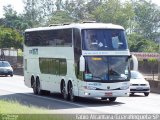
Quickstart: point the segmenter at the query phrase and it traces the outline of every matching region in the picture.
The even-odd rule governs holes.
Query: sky
[[[24,6],[23,1],[24,0],[0,0],[0,18],[3,17],[4,11],[3,10],[3,6],[7,6],[7,5],[11,4],[14,10],[18,12],[16,13],[22,13],[23,11]]]
[[[7,5],[11,4],[14,10],[18,12],[16,13],[22,13],[23,11],[24,6],[23,1],[24,0],[0,0],[0,18],[3,17],[4,11],[3,10],[3,6],[7,6]],[[160,6],[160,0],[151,0],[151,1],[159,6]]]

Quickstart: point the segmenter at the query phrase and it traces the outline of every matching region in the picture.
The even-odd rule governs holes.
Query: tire
[[[111,102],[114,102],[116,99],[116,97],[113,97],[109,98],[110,103]]]
[[[73,91],[73,86],[71,82],[69,82],[69,83],[68,96],[69,100],[73,102],[77,101],[76,100],[76,96],[75,98]]]
[[[147,92],[145,92],[144,95],[147,96],[150,94]]]
[[[134,93],[131,93],[131,95],[134,95]]]
[[[67,100],[68,98],[68,96],[66,90],[66,86],[64,82],[62,84],[61,92],[64,99]]]
[[[39,79],[36,80],[37,93],[39,95],[43,95],[43,91],[41,90],[40,83]]]
[[[31,81],[34,82],[32,84],[33,92],[36,96],[38,94],[36,82],[32,77]]]
[[[107,100],[107,97],[101,97],[101,100]]]
[[[13,74],[9,75],[12,77],[13,77]]]

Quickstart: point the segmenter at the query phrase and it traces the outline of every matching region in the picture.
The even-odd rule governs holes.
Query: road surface
[[[24,84],[24,80],[23,76],[19,76],[15,75],[12,77],[5,77],[1,76],[0,79],[0,99],[4,99],[15,100],[27,106],[34,105],[32,106],[41,107],[48,109],[50,113],[56,113],[75,114],[86,113],[93,114],[91,113],[102,114],[108,114],[112,113],[117,114],[123,113],[132,114],[130,113],[139,114],[160,114],[160,109],[159,111],[160,105],[160,94],[156,94],[152,93],[147,97],[146,97],[142,94],[135,94],[134,96],[126,97],[119,97],[115,102],[111,103],[106,101],[102,101],[97,99],[88,99],[82,98],[78,99],[78,101],[73,103],[73,102],[63,100],[60,94],[53,94],[46,96],[42,96],[34,95],[31,88],[27,88]]]

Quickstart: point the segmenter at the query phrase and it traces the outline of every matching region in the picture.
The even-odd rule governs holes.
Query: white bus
[[[64,99],[68,99],[74,101],[76,97],[100,98],[104,100],[115,101],[117,97],[128,96],[129,92],[130,70],[129,64],[130,58],[130,53],[128,48],[126,36],[124,28],[121,26],[112,24],[96,23],[78,23],[74,24],[62,25],[56,26],[44,27],[28,29],[25,31],[24,54],[24,77],[25,85],[29,87],[33,88],[34,94],[41,94],[45,91],[60,93],[63,95]]]

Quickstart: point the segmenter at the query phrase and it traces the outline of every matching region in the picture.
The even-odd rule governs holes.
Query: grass
[[[0,100],[0,113],[3,114],[44,114],[49,112],[49,111],[48,109],[40,108],[32,106],[26,106],[21,104],[16,101],[12,101]]]
[[[7,120],[5,119],[9,120],[7,119],[16,120],[68,120],[62,115],[51,114],[50,110],[45,108],[40,108],[32,106],[26,106],[21,104],[16,101],[0,100],[0,120],[2,119]]]

